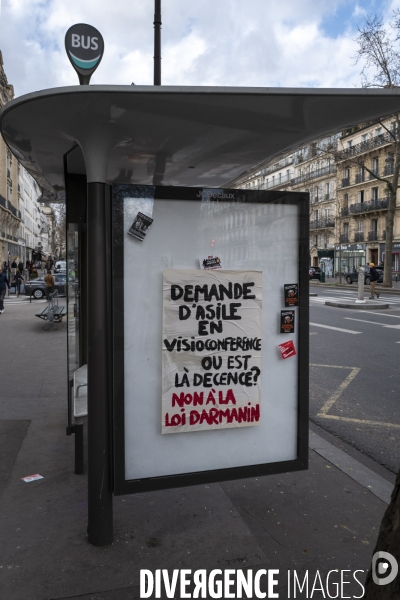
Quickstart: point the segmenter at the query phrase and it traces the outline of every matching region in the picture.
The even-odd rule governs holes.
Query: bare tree
[[[55,235],[55,245],[58,250],[58,255],[65,258],[66,254],[66,208],[65,204],[52,204],[51,206],[54,212],[56,220]]]
[[[393,20],[388,26],[384,25],[383,18],[376,15],[367,17],[363,26],[358,28],[358,35],[356,39],[359,48],[354,56],[356,63],[363,62],[363,67],[361,74],[363,87],[397,87],[400,82],[400,54],[399,50],[400,30],[400,11],[396,9],[393,13]],[[362,161],[362,156],[351,158],[351,162],[357,164],[379,180],[384,181],[387,187],[388,197],[384,277],[383,286],[392,288],[392,256],[394,221],[396,208],[396,196],[399,185],[400,159],[400,113],[392,114],[392,121],[396,125],[390,129],[386,125],[388,118],[377,121],[385,129],[392,143],[393,153],[393,165],[391,178],[383,178],[372,172]]]

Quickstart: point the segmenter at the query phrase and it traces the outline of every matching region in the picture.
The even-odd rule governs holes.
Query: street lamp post
[[[161,0],[155,0],[154,17],[154,85],[161,85],[161,24],[162,26],[161,17]]]

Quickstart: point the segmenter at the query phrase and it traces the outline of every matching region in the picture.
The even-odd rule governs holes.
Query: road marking
[[[400,318],[400,316],[398,315],[394,315],[383,313],[378,313],[374,311],[364,311],[364,314],[370,314],[377,315],[394,318]]]
[[[386,427],[392,427],[390,428],[400,429],[400,424],[396,424],[385,422],[374,421],[352,418],[333,415],[318,414],[317,416],[323,418],[343,421],[367,425],[378,425]]]
[[[349,320],[357,321],[372,324],[379,325],[385,327],[385,328],[400,329],[400,325],[390,325],[377,322],[359,319],[347,317],[344,317],[344,319]]]
[[[343,392],[353,380],[359,372],[361,368],[351,367],[347,368],[351,368],[351,372],[346,378],[339,386],[329,399],[323,405],[318,416],[325,416],[341,395]]]
[[[351,330],[341,328],[330,326],[325,325],[321,324],[313,323],[310,322],[310,325],[337,331],[353,334],[361,334],[362,332]]]
[[[356,367],[349,367],[333,365],[317,364],[310,364],[310,366],[319,367],[334,368],[351,370],[351,372],[327,401],[325,402],[317,416],[321,418],[341,421],[355,423],[365,425],[376,425],[398,429],[400,429],[400,424],[396,424],[385,422],[367,420],[347,417],[327,414],[339,398],[344,391],[353,380],[361,369]]]

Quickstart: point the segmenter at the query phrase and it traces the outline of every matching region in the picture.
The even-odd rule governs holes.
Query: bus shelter
[[[40,184],[43,202],[66,202],[68,230],[69,314],[70,318],[68,359],[69,377],[68,431],[72,429],[72,405],[77,422],[86,412],[84,398],[87,394],[89,541],[97,546],[112,542],[112,496],[118,494],[303,469],[307,468],[308,428],[308,194],[227,189],[224,184],[268,157],[278,159],[283,152],[312,140],[397,111],[400,103],[398,89],[373,90],[106,86],[83,86],[45,90],[24,96],[5,105],[0,116],[1,132],[11,151]]]

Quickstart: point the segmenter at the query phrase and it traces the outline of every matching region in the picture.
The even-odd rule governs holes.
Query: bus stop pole
[[[162,24],[161,19],[161,0],[155,0],[154,7],[154,73],[154,85],[161,85],[161,28]]]
[[[107,285],[109,278],[107,272],[110,268],[110,261],[107,255],[107,232],[109,203],[106,198],[106,183],[93,182],[88,184],[87,225],[88,251],[88,312],[87,316],[88,330],[88,537],[91,544],[98,546],[111,544],[113,537],[113,503],[111,478],[109,370],[109,324],[111,319]]]

